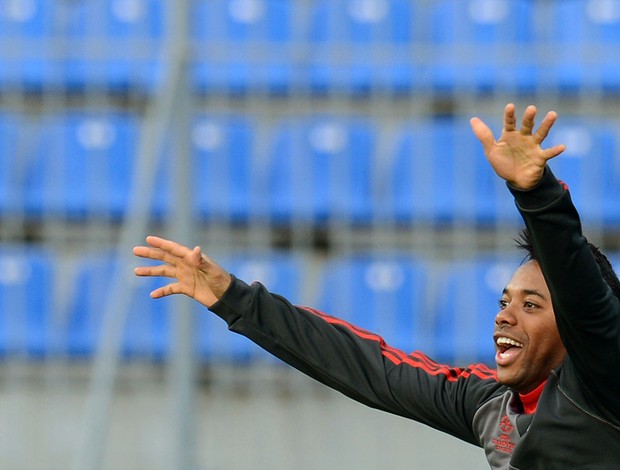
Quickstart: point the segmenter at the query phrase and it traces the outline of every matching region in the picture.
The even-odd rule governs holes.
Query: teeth
[[[520,343],[509,338],[503,337],[501,337],[497,339],[496,343],[499,345],[506,345],[513,346],[521,348],[524,346]]]

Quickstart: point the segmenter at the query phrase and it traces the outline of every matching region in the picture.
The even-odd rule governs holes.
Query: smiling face
[[[500,311],[496,317],[494,334],[496,353],[495,357],[499,381],[522,393],[530,392],[546,379],[553,368],[560,364],[566,353],[558,332],[549,291],[537,261],[529,261],[517,269],[503,292],[500,302]]]

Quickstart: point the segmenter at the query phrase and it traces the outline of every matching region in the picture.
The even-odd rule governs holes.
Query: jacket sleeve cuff
[[[507,183],[508,187],[515,199],[517,206],[524,211],[533,211],[547,207],[561,197],[568,188],[564,183],[556,179],[548,165],[544,170],[543,176],[536,186],[530,189],[526,190],[519,189]]]
[[[243,314],[249,310],[254,296],[254,289],[238,278],[232,275],[232,282],[221,298],[208,309],[223,319],[230,326],[243,316]]]

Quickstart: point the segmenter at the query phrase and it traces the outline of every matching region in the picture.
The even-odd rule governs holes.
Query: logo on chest
[[[499,423],[499,430],[500,432],[498,437],[492,439],[493,444],[496,450],[500,452],[508,454],[512,454],[514,448],[516,444],[512,442],[510,436],[514,428],[507,415],[504,415],[501,419]]]

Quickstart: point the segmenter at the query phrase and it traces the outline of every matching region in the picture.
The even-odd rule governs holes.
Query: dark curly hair
[[[620,281],[607,257],[601,252],[599,248],[589,242],[587,243],[601,272],[603,277],[616,297],[620,298]],[[531,260],[538,260],[527,229],[523,229],[519,234],[515,241],[517,247],[526,251],[526,255],[524,262]]]

